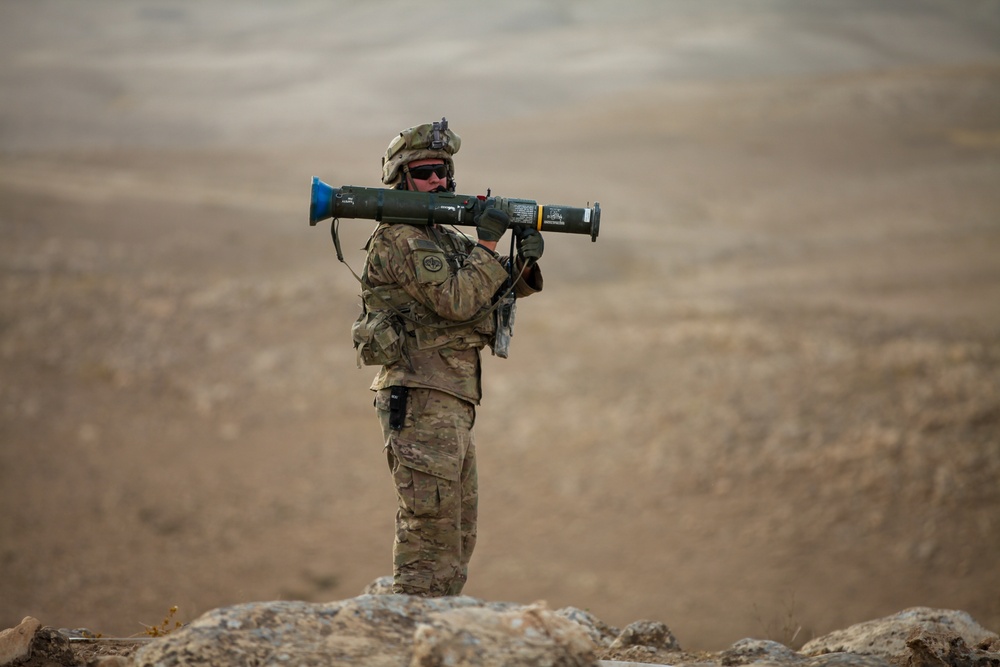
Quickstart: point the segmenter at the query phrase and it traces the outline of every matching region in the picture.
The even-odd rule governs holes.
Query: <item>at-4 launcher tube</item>
[[[334,188],[313,177],[309,225],[330,218],[358,218],[380,221],[385,223],[475,225],[475,218],[484,208],[493,207],[503,210],[509,215],[511,227],[530,228],[545,232],[588,234],[596,242],[600,224],[600,206],[597,202],[591,207],[582,208],[557,205],[541,205],[532,200],[498,197],[472,196],[446,192],[426,193],[390,189],[349,186]]]

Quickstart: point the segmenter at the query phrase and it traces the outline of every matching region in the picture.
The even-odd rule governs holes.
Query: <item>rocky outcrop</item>
[[[968,614],[962,611],[939,610],[922,607],[917,607],[883,618],[854,625],[808,642],[802,648],[802,654],[817,655],[836,652],[845,652],[877,656],[897,662],[911,652],[908,643],[917,633],[928,633],[934,636],[949,638],[959,638],[968,646],[988,645],[997,638],[997,634],[982,627]]]
[[[685,653],[667,626],[655,621],[637,621],[620,630],[577,608],[550,611],[542,604],[488,603],[466,597],[428,599],[405,596],[368,594],[345,601],[321,605],[301,603],[269,603],[214,610],[181,631],[142,649],[136,656],[137,665],[144,667],[262,663],[273,661],[300,664],[355,664],[424,667],[475,665],[591,665],[615,663],[598,660],[649,664],[784,665],[807,667],[1000,667],[993,643],[1000,640],[964,612],[917,608],[847,628],[809,642],[798,652],[776,642],[745,638],[720,654],[699,656]],[[368,590],[385,591],[384,586],[375,581]]]
[[[70,648],[68,640],[55,629],[41,625],[39,620],[27,616],[18,626],[0,632],[0,666],[5,667],[9,665],[19,667],[56,667],[75,664],[75,659]]]
[[[323,604],[299,602],[271,602],[247,604],[213,610],[179,630],[149,642],[136,652],[134,644],[117,655],[93,655],[71,650],[70,637],[82,641],[91,636],[45,627],[36,619],[26,618],[20,625],[0,633],[0,667],[151,667],[273,665],[353,665],[407,667],[454,667],[490,665],[535,665],[553,667],[618,666],[646,664],[700,667],[776,666],[793,667],[1000,667],[1000,637],[982,627],[965,612],[916,608],[853,626],[810,641],[799,652],[777,642],[751,638],[740,640],[721,653],[685,653],[667,626],[655,621],[636,621],[620,631],[583,610],[570,607],[551,612],[544,603],[525,605],[460,597],[430,599],[382,593]],[[386,590],[375,581],[367,590]]]
[[[32,642],[41,624],[37,619],[26,616],[18,626],[0,632],[0,665],[16,664],[18,662],[23,662],[30,652]]]
[[[134,659],[139,667],[215,666],[257,664],[406,666],[427,667],[496,664],[578,667],[594,665],[596,646],[582,627],[547,609],[543,604],[525,606],[503,603],[485,603],[468,597],[426,598],[398,595],[364,595],[348,600],[326,604],[282,602],[243,605],[211,611],[179,631],[140,650]]]

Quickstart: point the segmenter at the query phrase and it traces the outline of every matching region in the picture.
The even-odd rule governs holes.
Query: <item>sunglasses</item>
[[[447,178],[447,164],[432,164],[430,165],[423,165],[409,168],[409,173],[413,179],[425,181],[429,179],[432,175],[436,175],[440,179]]]

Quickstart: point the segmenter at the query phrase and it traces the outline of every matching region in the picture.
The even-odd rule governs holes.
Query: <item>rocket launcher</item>
[[[418,225],[440,224],[463,226],[475,226],[475,218],[485,209],[491,207],[503,210],[509,216],[511,228],[531,228],[543,232],[589,234],[593,243],[598,237],[601,211],[599,203],[583,208],[558,205],[542,205],[532,200],[500,197],[463,195],[449,192],[425,193],[392,189],[346,186],[334,188],[314,176],[312,181],[309,223],[311,227],[324,219],[361,218],[392,224],[399,223]]]

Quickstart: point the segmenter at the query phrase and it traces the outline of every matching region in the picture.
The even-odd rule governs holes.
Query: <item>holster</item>
[[[408,395],[408,387],[404,386],[393,386],[390,388],[389,409],[389,421],[390,427],[394,430],[401,430],[404,424],[406,412],[406,406]]]

